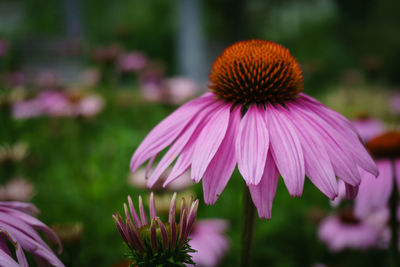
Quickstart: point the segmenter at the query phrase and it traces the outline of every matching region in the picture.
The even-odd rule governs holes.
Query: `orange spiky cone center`
[[[210,90],[222,99],[232,102],[243,104],[257,103],[261,104],[269,102],[272,103],[283,103],[296,97],[303,89],[303,81],[302,72],[296,60],[285,47],[270,41],[256,40],[249,40],[236,43],[225,49],[223,53],[217,58],[212,67],[210,75]]]
[[[368,149],[375,158],[400,158],[400,131],[391,131],[379,136],[372,139],[367,145]]]

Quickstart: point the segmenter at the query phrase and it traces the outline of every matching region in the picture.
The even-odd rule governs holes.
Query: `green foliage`
[[[187,266],[184,264],[194,264],[192,257],[189,253],[195,252],[186,241],[182,246],[178,248],[173,250],[169,249],[164,249],[160,251],[156,252],[152,252],[151,248],[148,243],[146,249],[147,253],[142,253],[138,251],[131,251],[129,258],[135,262],[130,266],[149,267],[155,266],[176,267],[182,267]],[[159,242],[159,246],[161,246],[161,242]]]

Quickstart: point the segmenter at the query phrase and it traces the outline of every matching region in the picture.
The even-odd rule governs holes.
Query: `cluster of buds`
[[[175,221],[176,203],[176,192],[173,196],[170,205],[168,222],[163,223],[157,215],[153,193],[150,194],[150,223],[148,223],[141,196],[139,196],[139,216],[130,197],[128,195],[128,205],[124,202],[125,217],[125,221],[118,212],[113,215],[117,228],[131,252],[131,257],[133,261],[132,266],[186,266],[183,264],[194,264],[189,253],[194,252],[188,244],[188,237],[193,228],[198,207],[198,200],[193,201],[193,196],[187,204],[183,197],[180,213],[180,220],[178,225]]]

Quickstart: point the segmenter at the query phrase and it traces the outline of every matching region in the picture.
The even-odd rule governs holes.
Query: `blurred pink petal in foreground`
[[[194,229],[189,237],[190,239],[189,244],[196,252],[192,253],[193,259],[197,266],[204,267],[210,267],[217,266],[220,261],[229,248],[229,242],[227,238],[224,234],[228,227],[227,221],[220,219],[209,219],[205,220],[199,220],[195,225]]]
[[[53,266],[58,267],[64,265],[56,256],[48,245],[43,240],[36,230],[41,230],[47,237],[47,239],[58,245],[58,252],[61,254],[62,246],[56,234],[48,227],[30,214],[34,214],[38,212],[35,206],[31,204],[20,202],[0,202],[0,260],[1,266],[22,266],[26,267],[28,264],[24,251],[25,250],[33,255],[38,266]],[[13,247],[16,251],[11,252],[8,247]]]

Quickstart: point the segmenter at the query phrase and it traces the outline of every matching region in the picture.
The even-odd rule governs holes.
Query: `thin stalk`
[[[393,189],[392,194],[390,198],[390,227],[391,231],[390,252],[392,264],[394,266],[400,266],[400,260],[398,246],[398,239],[399,235],[398,228],[399,227],[397,217],[397,212],[399,199],[397,186],[396,179],[396,170],[394,160],[392,160],[393,180]]]
[[[251,266],[251,250],[253,238],[254,223],[255,215],[255,207],[252,201],[250,193],[248,187],[244,184],[243,197],[243,211],[244,221],[242,233],[242,246],[241,253],[240,266],[245,267]]]

